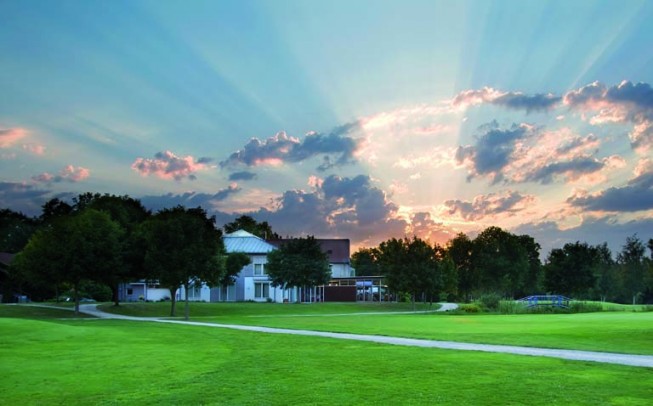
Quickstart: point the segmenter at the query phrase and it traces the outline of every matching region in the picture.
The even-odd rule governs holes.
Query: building
[[[240,230],[223,236],[223,241],[227,253],[242,252],[249,256],[251,262],[241,270],[236,279],[235,284],[210,287],[203,285],[189,289],[189,300],[194,301],[219,302],[229,301],[284,302],[309,301],[321,301],[325,299],[325,293],[324,288],[303,291],[297,288],[287,289],[272,286],[266,272],[267,254],[281,245],[285,240],[277,240],[267,241],[244,230]],[[354,275],[354,271],[350,265],[350,243],[348,239],[318,239],[319,244],[328,256],[332,273],[332,278],[347,278]],[[157,284],[142,280],[137,282],[126,284],[121,287],[120,299],[124,301],[156,301],[170,299],[170,290],[160,288]],[[176,299],[182,301],[185,297],[185,289],[180,286]]]

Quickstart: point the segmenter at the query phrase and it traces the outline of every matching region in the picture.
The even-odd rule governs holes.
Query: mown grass
[[[413,305],[409,303],[311,303],[307,304],[299,303],[265,303],[243,302],[215,303],[193,302],[189,304],[191,318],[218,317],[277,316],[312,315],[362,313],[385,312],[408,312],[413,311]],[[98,307],[104,312],[140,317],[166,317],[170,315],[170,302],[158,302],[154,303],[142,302],[135,303],[121,303],[117,308],[111,304],[103,304]],[[415,311],[422,311],[435,310],[439,308],[438,304],[431,305],[423,303],[415,303]],[[177,315],[183,315],[184,302],[177,302]]]
[[[368,314],[340,315],[344,313],[356,313],[395,310],[406,311],[411,308],[409,304],[344,304],[322,303],[304,305],[241,303],[193,303],[190,318],[210,322],[255,325],[274,327],[420,338],[479,343],[518,345],[549,348],[575,349],[653,355],[653,312],[620,311],[576,314],[531,314],[503,315],[493,314],[465,315],[441,313],[380,315]],[[164,304],[155,303],[124,304],[117,308],[105,305],[103,309],[134,315],[164,315]]]
[[[0,390],[3,404],[225,404],[253,405],[266,404],[543,404],[648,404],[653,396],[653,369],[620,366],[532,357],[403,347],[311,337],[303,337],[235,331],[202,327],[110,320],[32,320],[2,317],[0,321]]]

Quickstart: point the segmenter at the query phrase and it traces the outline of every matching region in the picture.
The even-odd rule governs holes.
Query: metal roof
[[[242,252],[248,254],[265,254],[276,249],[276,247],[268,243],[264,240],[250,233],[243,230],[239,230],[232,233],[223,235],[223,240],[227,253],[238,252]]]

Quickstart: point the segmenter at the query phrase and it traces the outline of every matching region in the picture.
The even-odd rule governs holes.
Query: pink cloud
[[[0,148],[8,148],[27,135],[27,130],[20,128],[10,128],[8,129],[0,129]]]
[[[47,172],[37,175],[32,177],[32,180],[39,183],[57,183],[65,181],[75,183],[84,180],[90,176],[90,172],[89,169],[81,167],[76,167],[72,165],[67,165],[60,171],[58,175],[54,175]]]
[[[477,195],[472,201],[452,200],[448,200],[443,203],[448,215],[458,214],[462,218],[469,221],[474,221],[482,219],[489,216],[506,215],[511,216],[526,209],[536,201],[534,195],[523,195],[518,192],[509,190],[502,193],[492,193],[485,195]]]
[[[23,144],[22,147],[25,151],[29,152],[35,155],[44,155],[45,151],[45,146],[38,144]]]
[[[212,167],[208,164],[211,160],[203,157],[196,161],[192,156],[179,157],[170,151],[158,152],[153,159],[143,158],[137,158],[130,168],[138,172],[143,176],[154,175],[162,179],[179,181],[185,178],[192,180],[196,178],[195,173],[201,170],[205,170]]]

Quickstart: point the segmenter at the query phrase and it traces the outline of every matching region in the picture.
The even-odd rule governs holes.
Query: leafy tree
[[[237,275],[239,274],[243,267],[251,263],[251,259],[247,254],[240,252],[235,252],[233,253],[229,253],[226,258],[225,272],[220,281],[220,285],[232,285],[235,283]]]
[[[246,215],[242,215],[234,220],[233,222],[225,224],[223,228],[224,228],[225,233],[232,233],[241,229],[264,239],[279,239],[280,237],[278,234],[274,233],[270,225],[265,221],[260,223],[250,216]]]
[[[311,236],[304,238],[296,238],[285,241],[279,248],[268,253],[267,260],[266,271],[271,281],[271,285],[285,288],[307,288],[327,284],[331,276],[331,271],[327,254],[323,252],[317,240]]]
[[[473,247],[473,243],[466,234],[459,233],[454,239],[450,240],[447,246],[447,253],[455,268],[457,276],[458,288],[458,292],[465,301],[470,300],[472,292],[480,287],[480,280],[479,275],[472,262]]]
[[[635,235],[627,238],[626,242],[621,251],[617,257],[617,263],[619,264],[621,276],[623,282],[623,286],[626,291],[632,298],[632,303],[636,304],[638,296],[644,293],[645,287],[645,272],[646,268],[645,259],[645,247],[642,241]]]
[[[436,250],[426,242],[416,237],[412,239],[393,239],[383,242],[379,245],[377,258],[381,272],[386,278],[389,288],[397,292],[410,293],[413,303],[421,294],[423,298],[432,297],[440,292],[442,285],[442,279],[438,263]]]
[[[548,256],[544,267],[545,275],[545,286],[548,291],[572,296],[581,297],[586,296],[590,289],[595,283],[595,278],[596,268],[599,262],[598,249],[585,243],[577,242],[573,243],[566,243],[562,249],[553,249]]]
[[[484,229],[473,241],[472,265],[478,273],[481,289],[487,293],[493,292],[512,297],[526,291],[525,280],[531,268],[530,257],[526,247],[522,245],[520,238],[495,226]]]
[[[190,287],[199,286],[204,283],[210,286],[218,285],[223,276],[224,250],[220,231],[215,228],[215,217],[207,218],[206,212],[202,208],[188,209],[180,206],[170,209],[164,209],[147,220],[140,226],[139,235],[145,249],[144,265],[150,276],[159,280],[159,283],[169,289],[171,294],[171,316],[175,316],[176,294],[178,287],[183,286],[186,293],[185,300],[185,319],[189,319],[189,306],[188,293]]]
[[[9,209],[0,209],[0,252],[16,253],[23,249],[31,236],[36,230],[38,225],[36,220],[28,217],[21,213],[16,212]]]
[[[380,269],[377,260],[377,250],[374,248],[361,248],[351,256],[351,264],[355,271],[357,276],[369,276],[380,275]]]
[[[112,300],[117,307],[119,303],[119,284],[133,280],[145,278],[143,267],[144,253],[134,237],[134,233],[138,226],[150,216],[149,211],[144,208],[140,201],[127,196],[119,196],[107,194],[100,194],[84,193],[73,199],[73,210],[78,211],[91,208],[105,212],[116,222],[120,225],[124,232],[124,237],[121,242],[120,258],[120,265],[110,270],[106,273],[98,276],[98,282],[106,284],[111,289],[112,295]]]
[[[621,289],[621,284],[615,262],[612,257],[612,254],[606,243],[604,243],[595,247],[597,262],[595,269],[596,289],[600,297],[601,301],[613,300],[617,298]]]
[[[55,287],[65,282],[72,287],[75,299],[75,312],[79,311],[79,289],[84,281],[97,280],[100,275],[110,272],[112,268],[119,266],[122,232],[120,226],[105,213],[92,209],[86,209],[78,213],[53,217],[49,225],[38,230],[32,237],[23,251],[17,255],[14,266],[29,280],[43,282]]]
[[[53,198],[47,202],[42,206],[42,213],[39,219],[44,223],[48,223],[59,217],[67,216],[73,212],[73,207],[69,204],[57,198]]]

